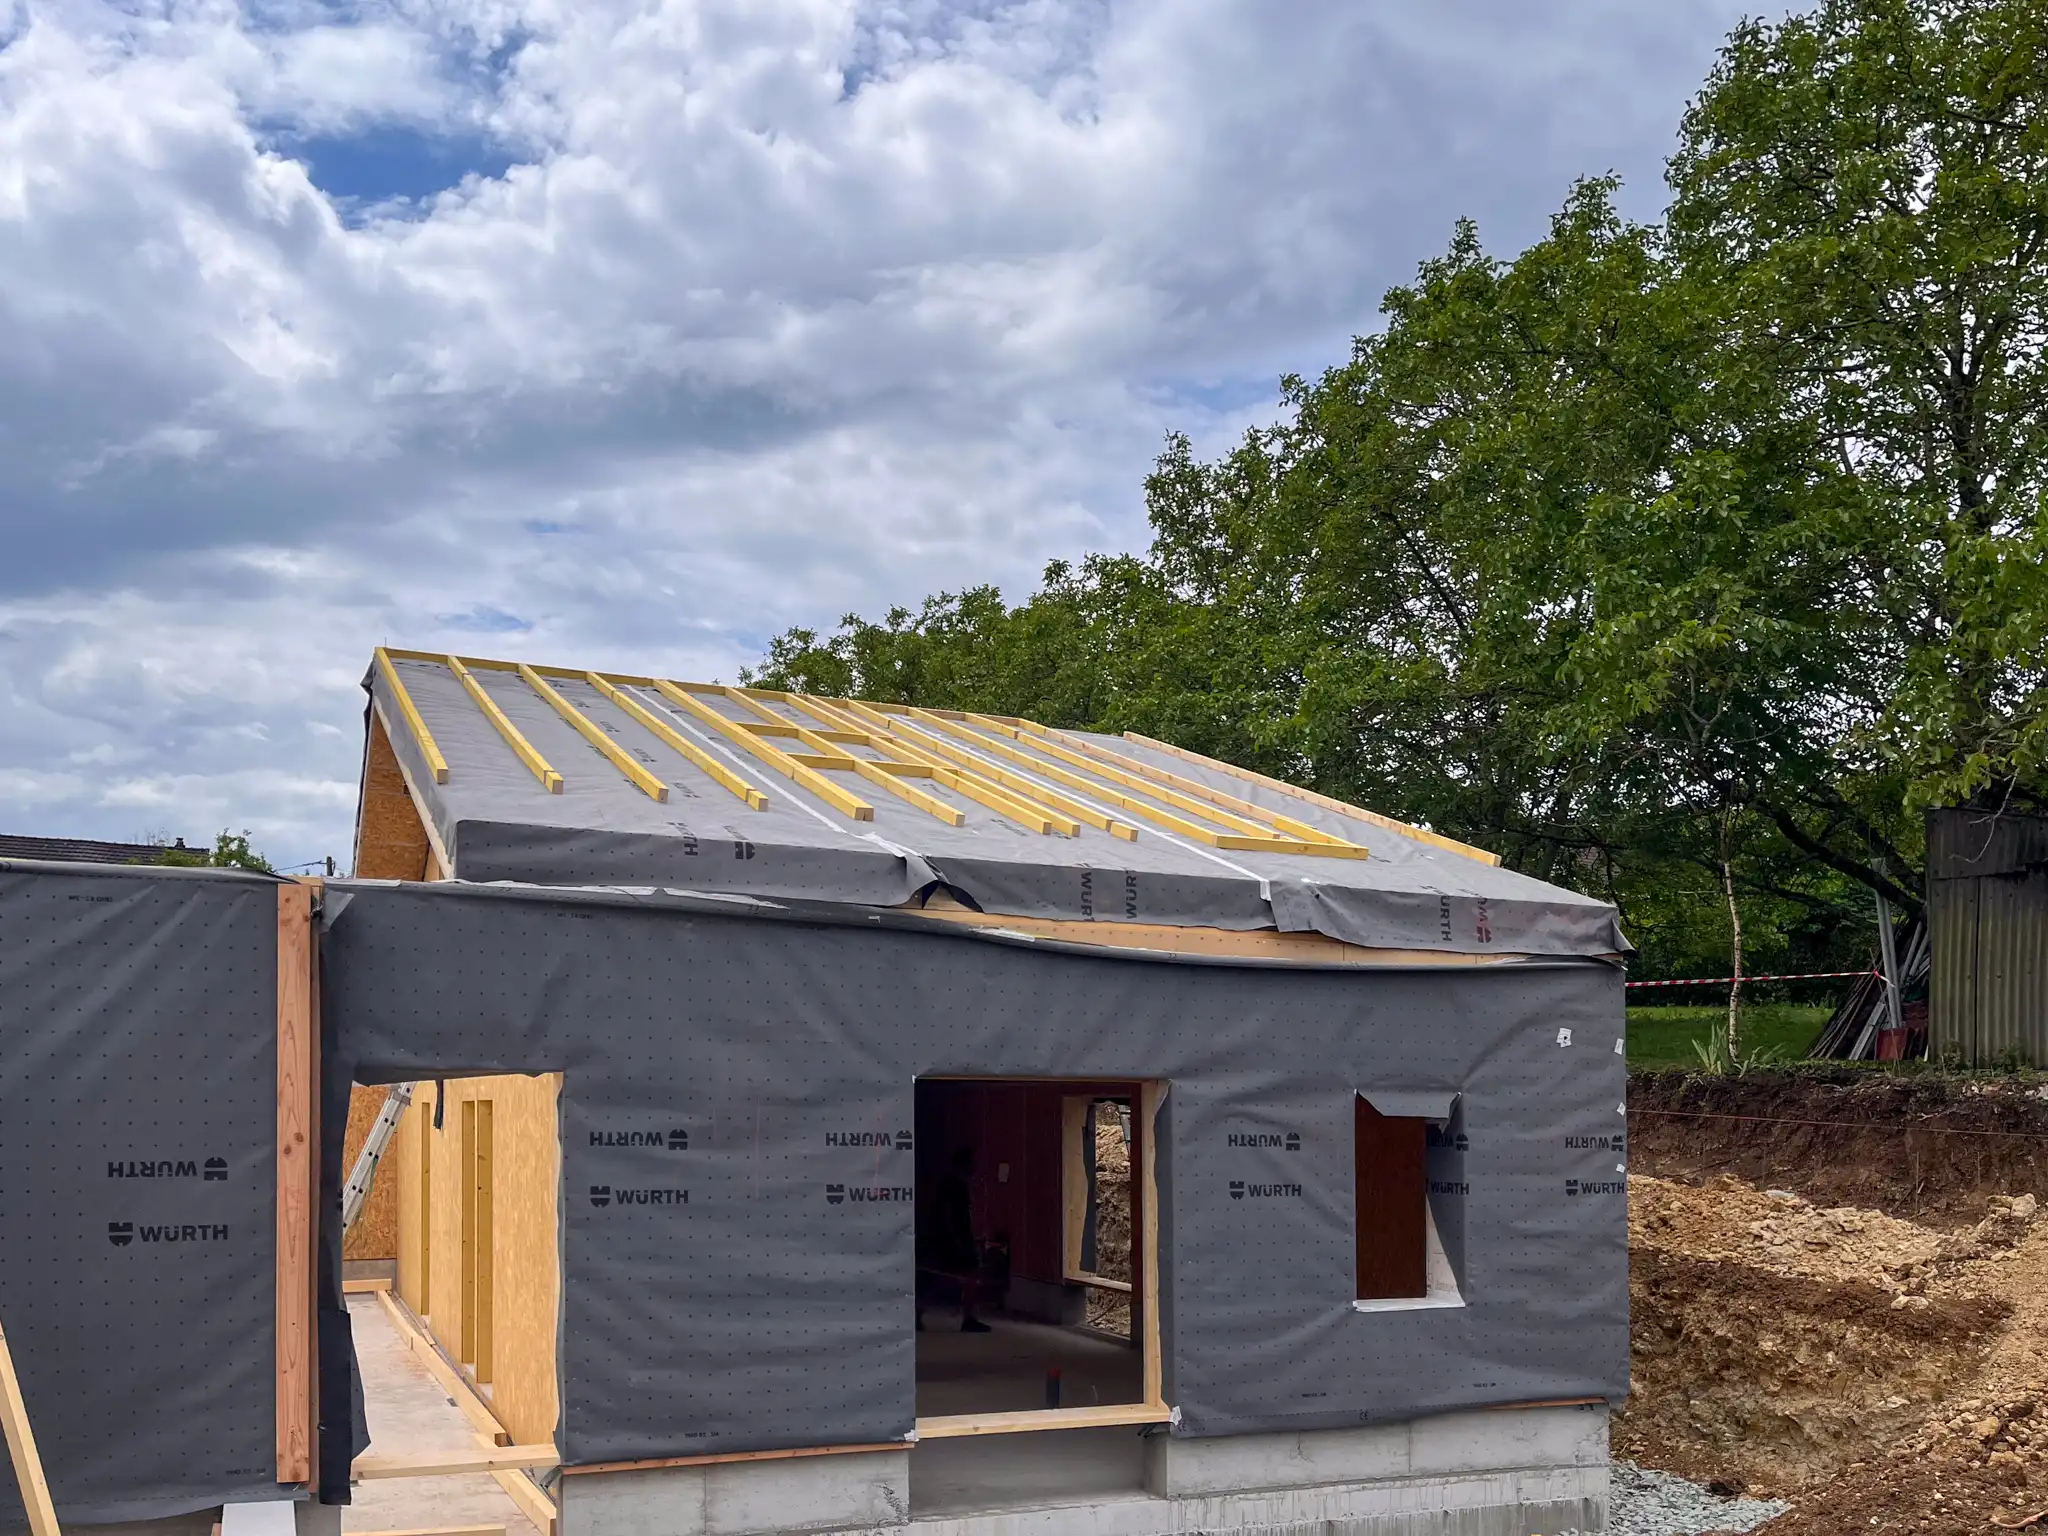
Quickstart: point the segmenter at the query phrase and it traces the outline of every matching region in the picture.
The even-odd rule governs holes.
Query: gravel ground
[[[1605,1536],[1702,1536],[1706,1533],[1746,1533],[1790,1508],[1783,1501],[1722,1498],[1687,1480],[1618,1459],[1612,1465],[1610,1520]]]

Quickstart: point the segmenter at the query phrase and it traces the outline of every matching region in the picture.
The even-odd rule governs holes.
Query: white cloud
[[[1214,445],[1252,419],[1277,372],[1336,362],[1379,299],[1468,212],[1505,246],[1533,236],[1573,175],[1623,168],[1646,209],[1670,128],[1735,6],[1460,0],[1435,7],[1228,0],[366,0],[352,7],[164,0],[135,9],[53,0],[0,27],[0,807],[9,829],[128,835],[141,811],[189,837],[246,825],[281,857],[346,852],[365,656],[378,640],[729,677],[776,630],[984,580],[1021,593],[1047,558],[1143,541],[1139,480],[1170,426]]]

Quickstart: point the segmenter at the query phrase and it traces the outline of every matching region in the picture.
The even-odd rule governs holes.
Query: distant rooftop
[[[166,852],[187,849],[182,837],[170,845],[0,834],[0,857],[63,862],[124,865],[158,863]]]

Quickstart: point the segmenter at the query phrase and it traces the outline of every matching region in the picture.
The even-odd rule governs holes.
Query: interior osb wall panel
[[[470,1100],[491,1100],[493,1149],[491,1358],[487,1393],[495,1412],[519,1444],[549,1442],[559,1419],[556,1346],[560,1291],[557,1196],[561,1177],[557,1108],[560,1074],[448,1080],[441,1129],[432,1128],[435,1085],[422,1083],[402,1129],[399,1148],[399,1295],[420,1315],[452,1358],[462,1355],[462,1212],[461,1103]],[[476,1362],[462,1362],[474,1380]]]
[[[398,1214],[395,1184],[388,1151],[360,1218],[345,1234],[344,1258],[350,1260],[389,1260],[398,1257]],[[352,1090],[344,1150],[343,1170],[351,1170],[388,1094],[387,1087],[356,1087]]]
[[[430,1313],[424,1284],[429,1255],[422,1241],[426,1203],[422,1182],[425,1171],[421,1163],[431,1148],[428,1139],[434,1083],[417,1083],[413,1102],[401,1120],[385,1169],[391,1176],[397,1211],[397,1293],[412,1311],[423,1318]]]

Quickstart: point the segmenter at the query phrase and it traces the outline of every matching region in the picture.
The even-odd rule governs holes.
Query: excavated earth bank
[[[1787,1498],[1794,1508],[1762,1528],[1770,1536],[1846,1536],[1850,1533],[2048,1530],[2048,1218],[2048,1091],[2031,1082],[1805,1072],[1723,1079],[1644,1075],[1631,1084],[1632,1398],[1615,1422],[1615,1453],[1735,1493]]]

